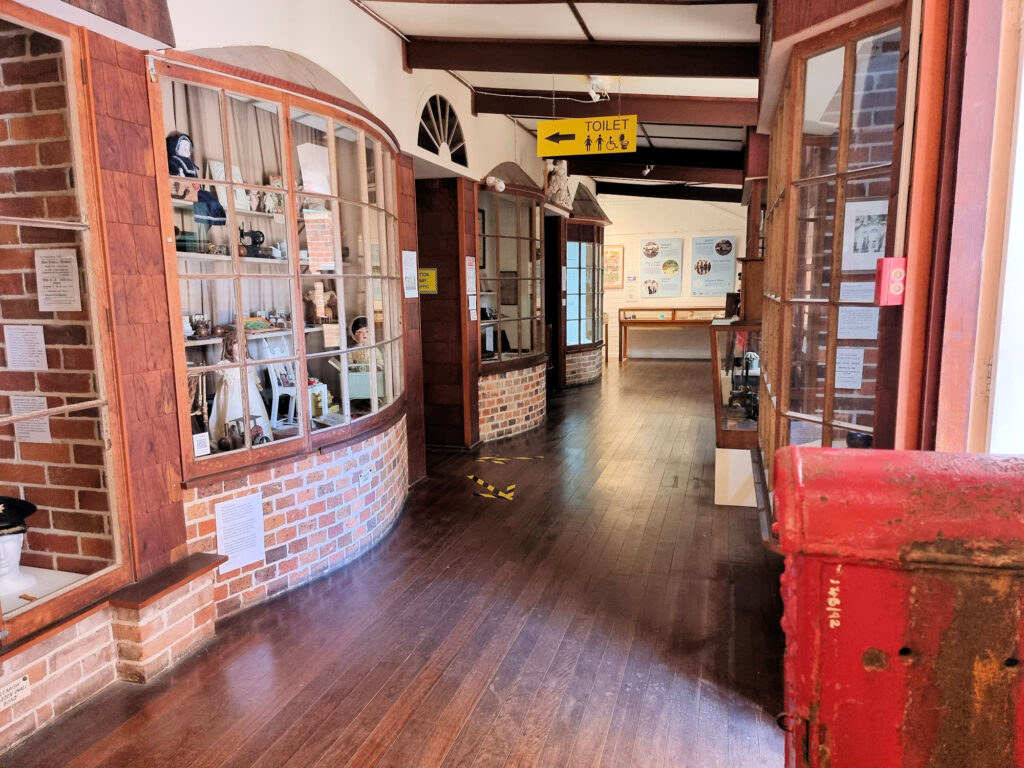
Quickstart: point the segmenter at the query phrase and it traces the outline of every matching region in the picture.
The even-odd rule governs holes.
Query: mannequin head
[[[20,563],[24,533],[0,535],[0,594],[6,594],[23,590],[35,582],[35,577],[21,570]]]

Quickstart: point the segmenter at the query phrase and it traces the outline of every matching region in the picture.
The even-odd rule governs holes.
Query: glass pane
[[[308,404],[309,422],[311,430],[315,431],[347,423],[347,418],[342,407],[341,384],[341,357],[328,355],[307,358],[307,368],[309,400]],[[302,418],[298,415],[297,419],[301,422]]]
[[[190,367],[201,367],[218,365],[228,357],[224,339],[230,334],[234,334],[237,321],[235,291],[235,280],[228,279],[180,279],[179,284],[186,363]]]
[[[572,346],[580,344],[580,323],[578,319],[574,319],[570,320],[567,320],[566,339],[567,346]]]
[[[828,174],[836,172],[840,120],[842,103],[842,88],[844,64],[844,48],[838,48],[807,59],[806,72],[800,176],[804,178]]]
[[[227,215],[223,204],[228,198],[228,188],[220,186],[201,188],[195,182],[170,180],[169,192],[171,196],[176,249],[179,255],[179,273],[208,274],[230,273],[233,269],[231,253],[237,239],[230,236],[227,225]],[[181,260],[188,254],[187,262]]]
[[[276,359],[292,357],[295,353],[294,329],[287,319],[292,316],[293,282],[289,279],[242,279],[241,283],[243,316],[242,323],[248,344],[248,354],[251,359]]]
[[[370,343],[369,335],[373,331],[369,328],[370,308],[368,301],[368,280],[356,278],[350,278],[342,281],[344,296],[344,328],[348,334],[346,343],[349,347],[357,346],[356,330],[361,327],[366,327],[366,336],[358,345],[362,346]]]
[[[870,431],[862,431],[850,430],[833,427],[831,445],[837,448],[871,448],[873,444],[873,435]]]
[[[519,332],[519,345],[518,343],[519,352],[524,355],[531,353],[533,350],[533,344],[534,340],[532,330],[533,322],[529,319],[525,319],[518,324]]]
[[[516,237],[518,233],[516,206],[516,198],[512,196],[500,196],[496,196],[498,207],[498,234],[507,237]]]
[[[478,226],[481,235],[493,236],[497,236],[497,200],[494,194],[485,190],[481,190],[478,194]]]
[[[581,243],[571,241],[566,243],[566,264],[569,269],[580,267]]]
[[[892,162],[899,64],[900,32],[898,28],[865,39],[856,43],[856,61],[848,170]]]
[[[335,123],[335,143],[338,191],[340,197],[350,200],[360,202],[365,200],[361,179],[362,171],[359,150],[359,134],[355,129],[340,123]]]
[[[820,446],[822,438],[822,428],[821,424],[792,419],[789,422],[789,436],[788,445],[800,445]]]
[[[517,236],[521,238],[533,238],[532,223],[533,219],[532,212],[532,203],[524,198],[517,198],[518,202],[518,211],[519,219]]]
[[[297,200],[298,218],[299,256],[300,269],[302,273],[318,274],[323,273],[335,273],[341,270],[338,258],[338,234],[336,225],[335,203],[321,198],[299,196]]]
[[[847,183],[843,240],[842,267],[844,284],[848,279],[863,282],[873,281],[876,263],[885,253],[890,184],[888,175],[882,177],[852,180]]]
[[[505,238],[503,237],[498,239],[498,253],[499,269],[502,273],[513,272],[518,273],[519,266],[518,255],[518,240],[511,238]]]
[[[594,244],[590,242],[586,242],[582,244],[583,253],[582,256],[582,266],[583,266],[590,270],[596,269],[594,261],[595,257],[595,251]]]
[[[378,343],[386,339],[384,324],[384,281],[378,279],[370,280],[372,289],[373,309],[372,337],[370,343]]]
[[[343,323],[342,308],[339,298],[335,279],[328,277],[313,278],[307,277],[302,279],[301,288],[303,307],[302,313],[308,351],[316,351],[338,347],[343,331],[339,323]],[[333,339],[333,343],[319,342],[322,346],[314,346],[318,343],[313,333],[323,333],[329,342]],[[316,331],[319,326],[331,326]],[[309,344],[315,345],[310,349]]]
[[[497,252],[498,242],[497,238],[488,236],[481,239],[481,248],[478,266],[481,272],[481,276],[486,275],[492,277],[496,277],[498,272],[498,265]]]
[[[249,211],[235,210],[236,221],[239,227],[238,247],[242,272],[265,274],[291,274],[292,269],[288,261],[287,232],[284,214],[269,214],[256,209]],[[263,193],[256,190],[235,188],[233,193],[246,193],[256,206],[262,205]]]
[[[223,174],[225,156],[219,91],[164,79],[160,82],[163,93],[164,127],[167,132],[167,168],[171,176],[214,178],[211,174],[218,162]]]
[[[519,239],[519,263],[518,270],[520,278],[530,278],[534,276],[534,255],[532,245],[532,241]]]
[[[866,427],[870,429],[874,426],[875,400],[877,377],[878,349],[873,341],[864,341],[844,340],[839,343],[836,350],[835,379],[835,390],[832,420]]]
[[[367,200],[372,205],[379,205],[380,196],[378,193],[378,186],[380,182],[378,176],[379,160],[378,156],[379,148],[379,142],[369,136],[365,136],[365,152],[367,172]]]
[[[584,323],[584,332],[581,344],[582,343],[591,343],[595,340],[594,333],[594,321],[592,317],[587,317]]]
[[[369,347],[362,349],[358,349],[343,356],[347,359],[347,378],[351,417],[357,418],[375,411],[376,401],[385,391],[383,355],[379,347]]]
[[[283,187],[283,169],[281,159],[280,119],[277,105],[240,95],[227,94],[227,107],[233,180],[261,186],[274,186]]]
[[[567,270],[567,281],[566,290],[569,295],[576,295],[580,294],[583,288],[583,283],[581,270],[571,268]]]
[[[826,348],[828,332],[828,306],[820,304],[803,305],[791,305],[792,340],[791,351],[792,356],[790,378],[789,411],[811,415],[823,414],[824,405]]]
[[[385,147],[382,151],[382,173],[385,189],[385,210],[393,215],[397,212],[397,191],[396,168],[393,153]]]
[[[370,262],[370,273],[374,275],[382,275],[384,270],[384,255],[383,248],[385,241],[384,214],[367,207],[367,234]]]
[[[343,269],[346,274],[358,274],[365,275],[370,273],[370,266],[368,262],[366,243],[368,238],[365,233],[366,221],[366,207],[342,202],[340,206],[342,221],[342,259]]]
[[[834,234],[836,185],[833,181],[800,187],[798,191],[797,235],[792,294],[793,298],[829,299]]]
[[[296,175],[295,184],[297,189],[310,193],[327,195],[331,194],[331,189],[326,118],[296,109],[291,110],[291,125],[293,148],[293,162]]]
[[[495,359],[500,347],[497,323],[491,322],[483,322],[481,325],[481,356],[483,360],[488,360]]]
[[[581,317],[581,306],[580,295],[573,293],[569,293],[566,297],[566,316],[567,320],[579,320]]]

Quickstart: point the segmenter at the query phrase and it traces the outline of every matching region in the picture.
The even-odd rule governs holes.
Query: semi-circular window
[[[421,114],[417,146],[445,158],[447,155],[453,163],[468,167],[464,135],[457,115],[448,100],[439,95],[434,95],[427,102]]]

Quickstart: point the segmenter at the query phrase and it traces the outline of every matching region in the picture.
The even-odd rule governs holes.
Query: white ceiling
[[[551,3],[478,4],[421,2],[388,2],[380,0],[366,0],[364,4],[408,36],[513,39],[517,38],[583,40],[587,38],[566,3]],[[599,41],[681,42],[686,41],[730,42],[756,42],[759,38],[759,28],[755,21],[756,3],[702,6],[661,4],[589,3],[575,4],[593,37]]]

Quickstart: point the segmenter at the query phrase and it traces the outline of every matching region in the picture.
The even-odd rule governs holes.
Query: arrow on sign
[[[563,134],[560,132],[556,132],[544,140],[558,144],[564,141],[576,140],[576,134]]]

